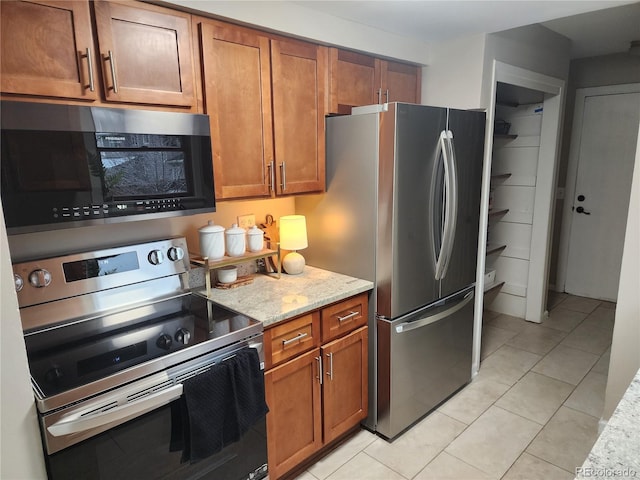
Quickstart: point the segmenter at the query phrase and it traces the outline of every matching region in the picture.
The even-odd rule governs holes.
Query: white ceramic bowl
[[[226,284],[235,282],[237,279],[237,272],[238,270],[236,266],[225,266],[217,269],[217,278],[220,283]]]

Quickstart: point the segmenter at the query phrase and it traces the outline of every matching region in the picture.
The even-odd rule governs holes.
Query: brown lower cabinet
[[[290,327],[287,323],[265,330],[266,352],[268,356],[265,377],[266,400],[269,407],[267,418],[268,460],[270,478],[276,479],[290,471],[329,444],[358,425],[367,415],[368,390],[367,375],[367,294],[362,294],[322,310],[293,319]],[[323,327],[328,324],[327,318],[332,315],[339,322],[352,326],[344,329],[334,338],[319,345],[320,339],[327,336],[320,334],[320,316]],[[276,355],[281,360],[283,351],[289,350],[296,353],[286,361],[270,368]],[[305,342],[312,349],[302,354],[297,352]],[[334,313],[341,308],[344,303],[344,314]]]

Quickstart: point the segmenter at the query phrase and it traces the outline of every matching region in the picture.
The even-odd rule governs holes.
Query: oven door
[[[234,480],[263,478],[267,474],[266,429],[264,416],[258,420],[238,442],[232,443],[217,453],[197,463],[182,462],[182,450],[172,451],[172,442],[177,439],[172,427],[172,403],[180,398],[183,390],[182,381],[206,371],[213,365],[232,357],[239,350],[246,347],[257,348],[263,369],[262,334],[251,338],[90,399],[41,416],[41,426],[46,449],[49,478],[53,480],[68,479],[176,479],[193,478]]]

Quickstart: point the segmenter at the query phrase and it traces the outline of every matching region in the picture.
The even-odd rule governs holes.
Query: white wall
[[[481,104],[482,83],[484,63],[483,63],[486,39],[486,35],[482,34],[455,40],[434,46],[431,53],[429,65],[423,68],[422,83],[422,104],[467,109],[478,108]]]
[[[494,60],[513,66],[518,67],[534,72],[563,80],[567,80],[570,63],[570,40],[565,37],[539,25],[532,25],[487,35],[482,83],[481,107],[487,107],[490,103],[492,65]]]
[[[639,130],[632,184],[630,201],[623,253],[611,353],[603,414],[601,419],[608,421],[634,376],[640,367],[640,228],[640,127]]]
[[[25,346],[23,341],[17,299],[13,285],[13,278],[2,206],[0,204],[0,317],[1,321],[0,340],[0,478],[15,480],[21,479],[30,480],[45,479],[46,475],[32,389],[30,383]]]
[[[288,35],[322,44],[333,45],[359,51],[425,65],[429,63],[429,46],[424,43],[353,22],[331,16],[321,12],[304,7],[298,3],[282,1],[239,1],[197,0],[172,0],[164,3],[193,11],[197,13],[204,13],[223,19],[276,32],[284,32]]]

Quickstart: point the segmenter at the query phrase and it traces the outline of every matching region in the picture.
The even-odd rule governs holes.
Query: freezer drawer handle
[[[357,311],[351,311],[348,315],[342,316],[338,316],[337,318],[340,323],[344,321],[348,320],[358,315],[360,313]]]
[[[287,340],[283,340],[282,343],[283,346],[285,346],[300,340],[308,336],[308,333],[304,332],[301,332],[295,337]]]
[[[400,324],[395,327],[397,333],[403,333],[432,324],[449,316],[465,307],[474,297],[474,293],[473,290],[468,293],[465,296],[459,303],[449,309],[432,316],[425,317],[413,322],[405,322]]]

